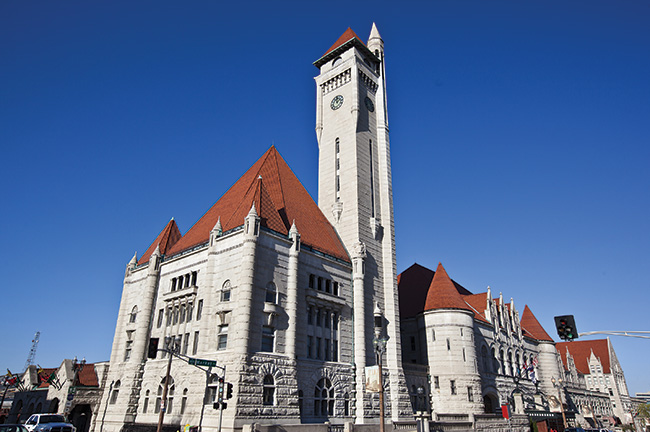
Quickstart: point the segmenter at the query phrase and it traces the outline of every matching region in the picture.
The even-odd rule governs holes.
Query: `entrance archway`
[[[491,394],[487,394],[483,396],[483,398],[484,412],[488,414],[496,414],[497,407],[498,405],[497,400],[495,396]]]
[[[88,432],[90,426],[92,414],[91,408],[89,404],[79,404],[74,407],[70,414],[70,420],[72,424],[76,427],[77,432]]]

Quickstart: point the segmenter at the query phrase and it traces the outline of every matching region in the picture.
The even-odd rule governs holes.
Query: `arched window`
[[[504,351],[502,350],[500,350],[500,356],[499,361],[501,369],[500,373],[504,375],[506,375],[507,374],[506,369],[506,367],[504,355]]]
[[[349,393],[346,392],[344,395],[344,416],[346,416],[346,417],[350,415],[350,400]]]
[[[481,351],[481,357],[483,370],[486,372],[491,372],[487,356],[488,356],[487,352],[487,348],[484,346],[482,346]]]
[[[512,376],[514,375],[513,363],[513,359],[512,352],[508,352],[508,374]]]
[[[145,398],[143,404],[143,408],[142,412],[145,413],[147,413],[148,409],[149,399],[150,394],[150,390],[147,389],[145,393]]]
[[[491,350],[491,357],[493,365],[492,366],[492,371],[496,374],[500,373],[499,372],[499,363],[496,354],[496,352],[494,346]]]
[[[333,415],[334,401],[334,390],[330,380],[326,378],[321,378],[318,382],[315,388],[314,395],[314,416],[321,417],[326,417]]]
[[[187,403],[187,398],[188,390],[186,387],[183,391],[183,395],[181,403],[180,414],[184,414],[185,412],[186,407]]]
[[[226,280],[223,285],[222,287],[221,296],[221,301],[223,302],[230,301],[231,297],[231,284],[230,280]]]
[[[173,396],[175,387],[173,378],[169,376],[169,381],[167,393],[167,401],[168,401],[165,412],[167,414],[171,413],[172,409]],[[159,413],[161,409],[162,401],[162,397],[164,390],[165,376],[161,381],[158,387],[156,400],[155,413]]]
[[[114,384],[110,399],[110,404],[115,404],[117,400],[119,393],[119,391],[121,384],[120,380],[119,380],[114,383]]]
[[[269,282],[266,287],[266,296],[265,301],[269,303],[276,303],[277,301],[277,292],[275,284],[273,282]]]
[[[269,374],[264,377],[263,382],[263,405],[275,405],[275,388],[274,379],[272,375]]]
[[[137,305],[133,307],[131,312],[129,322],[131,323],[135,323],[136,321],[138,310]]]
[[[58,398],[54,398],[51,403],[50,405],[49,412],[52,413],[56,413],[58,412],[59,404],[59,400]]]

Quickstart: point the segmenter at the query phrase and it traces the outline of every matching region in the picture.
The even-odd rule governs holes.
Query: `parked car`
[[[28,432],[27,428],[24,425],[20,424],[0,424],[0,432]]]
[[[64,417],[62,415],[54,414],[32,414],[25,423],[25,426],[29,432],[76,432],[76,428],[71,424],[66,422]]]
[[[585,429],[578,427],[573,427],[565,429],[565,432],[586,432]]]

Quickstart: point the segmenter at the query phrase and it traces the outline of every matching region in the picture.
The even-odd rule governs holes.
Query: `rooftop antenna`
[[[36,351],[38,344],[40,336],[40,332],[38,331],[37,331],[32,341],[32,345],[27,359],[24,366],[24,370],[26,371],[30,365],[34,364],[34,362]]]

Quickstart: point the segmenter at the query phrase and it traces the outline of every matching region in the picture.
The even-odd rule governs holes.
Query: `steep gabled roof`
[[[529,305],[525,305],[523,313],[520,320],[521,327],[524,332],[524,336],[527,336],[537,340],[546,341],[553,341],[552,339],[544,329],[541,325],[528,306]]]
[[[287,235],[294,219],[303,244],[331,256],[350,262],[347,252],[336,232],[274,146],[273,146],[240,177],[237,181],[190,229],[171,249],[166,255],[170,256],[209,241],[210,232],[220,217],[223,233],[243,224],[246,216],[254,203],[257,212],[261,219],[260,225],[281,234]]]
[[[318,67],[330,60],[334,58],[342,52],[346,51],[350,46],[355,46],[365,53],[366,55],[370,55],[373,59],[377,60],[375,55],[368,49],[366,45],[351,28],[348,28],[326,52],[323,56],[314,62],[314,65]]]
[[[475,314],[475,317],[481,321],[488,323],[490,323],[485,316],[485,311],[487,303],[487,292],[483,293],[476,294],[470,295],[463,295],[462,297],[465,302],[469,305]]]
[[[473,311],[465,302],[446,272],[441,263],[439,263],[436,271],[429,288],[427,295],[424,309],[425,311],[441,309],[457,309]]]
[[[567,349],[573,358],[577,370],[583,374],[590,374],[589,365],[589,358],[593,352],[595,356],[599,358],[603,368],[603,372],[607,374],[611,373],[609,346],[607,338],[598,340],[563,342],[556,343],[556,350],[560,353],[565,369],[567,365],[566,353]]]
[[[165,255],[181,237],[180,231],[174,219],[172,218],[142,256],[138,262],[138,264],[142,264],[148,262],[155,249],[158,245],[161,254]]]

